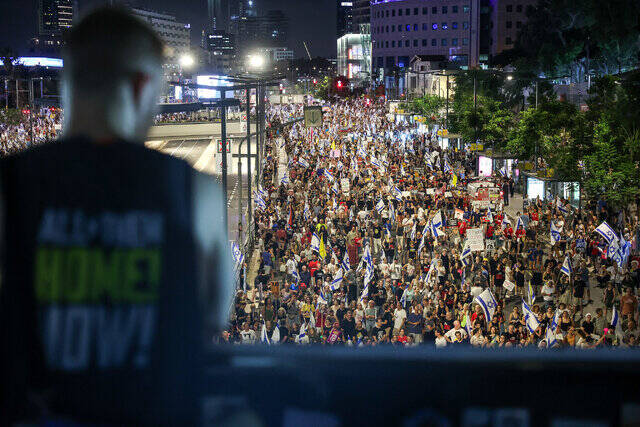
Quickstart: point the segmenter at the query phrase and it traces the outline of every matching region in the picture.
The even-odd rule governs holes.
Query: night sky
[[[281,9],[290,20],[288,47],[294,50],[296,57],[306,56],[302,42],[306,40],[312,56],[336,57],[336,0],[254,0],[260,10]],[[27,45],[27,41],[36,34],[37,6],[39,0],[0,0],[0,48],[9,47],[21,52]],[[183,22],[192,24],[192,44],[198,44],[200,33],[207,20],[207,0],[132,0],[127,3],[170,13]],[[107,0],[77,0],[81,12],[95,5],[104,4]]]

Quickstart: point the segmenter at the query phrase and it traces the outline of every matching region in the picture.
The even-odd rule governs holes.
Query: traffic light
[[[338,80],[336,84],[336,85],[338,89],[342,89],[343,85],[342,81],[340,80]]]
[[[316,85],[317,83],[317,79],[314,78],[313,81],[313,85]]]
[[[282,83],[280,83],[279,88],[280,95],[281,94],[285,93],[284,92],[284,87]]]
[[[31,114],[30,113],[30,110],[28,109],[23,109],[22,112],[22,114],[27,115]]]

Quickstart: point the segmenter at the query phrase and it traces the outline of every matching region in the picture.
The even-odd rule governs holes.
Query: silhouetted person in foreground
[[[202,337],[225,323],[233,287],[221,191],[211,178],[193,170],[186,162],[145,148],[142,142],[152,121],[162,81],[163,44],[150,28],[122,10],[107,8],[96,10],[77,23],[69,33],[64,55],[63,105],[65,118],[63,139],[0,161],[2,276],[0,295],[0,348],[3,356],[0,368],[0,426],[19,421],[69,420],[78,423],[134,425],[191,425],[199,421]]]

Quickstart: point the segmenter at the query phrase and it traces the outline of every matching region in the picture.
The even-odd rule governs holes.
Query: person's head
[[[123,9],[106,7],[94,10],[79,21],[68,33],[63,53],[65,65],[62,81],[62,103],[65,113],[64,131],[67,136],[85,136],[95,139],[110,139],[117,138],[139,142],[143,141],[156,111],[163,78],[162,69],[164,46],[157,34],[147,25]]]

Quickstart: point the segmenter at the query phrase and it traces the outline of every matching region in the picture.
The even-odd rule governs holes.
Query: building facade
[[[451,63],[463,67],[476,67],[479,62],[479,34],[478,30],[480,13],[479,0],[435,0],[427,2],[420,0],[371,0],[371,26],[373,69],[391,70],[396,67],[408,67],[411,59],[417,55],[442,55]]]
[[[338,39],[344,35],[354,33],[355,31],[353,15],[354,1],[337,0],[337,16],[336,35]]]
[[[204,53],[204,63],[214,72],[220,74],[226,74],[230,73],[234,66],[237,58],[235,40],[233,35],[221,30],[215,30],[211,31],[203,31],[202,46]]]
[[[31,39],[29,49],[31,53],[50,54],[58,54],[63,44],[63,39],[64,33],[72,27],[74,17],[77,12],[77,3],[73,0],[38,0],[37,15],[37,23],[36,36]]]
[[[344,76],[353,81],[362,81],[370,78],[369,73],[366,55],[367,50],[371,48],[364,43],[360,34],[348,34],[341,37],[337,40],[337,69],[338,75]]]
[[[488,42],[490,54],[494,56],[508,50],[513,49],[519,32],[526,22],[526,11],[529,6],[534,6],[537,2],[533,0],[488,0],[490,4],[491,21],[490,30],[490,38]]]
[[[294,59],[294,52],[286,47],[275,47],[273,48],[266,48],[263,50],[266,54],[269,60],[273,62],[284,61],[289,61]]]
[[[134,15],[148,24],[155,30],[169,50],[166,61],[170,64],[178,64],[181,56],[189,52],[191,43],[190,24],[179,23],[174,16],[145,9],[132,8],[131,10]]]
[[[280,47],[287,46],[289,21],[283,12],[279,10],[270,10],[265,15],[253,16],[241,16],[231,21],[231,33],[236,35],[237,45],[238,51],[243,55],[253,50],[271,47]]]

